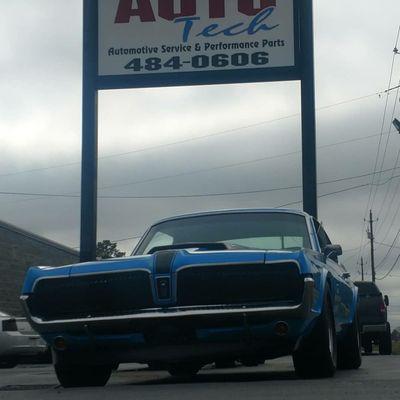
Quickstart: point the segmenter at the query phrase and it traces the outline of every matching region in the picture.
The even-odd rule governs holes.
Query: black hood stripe
[[[155,258],[155,274],[170,274],[171,272],[173,262],[176,252],[177,251],[170,250],[168,251],[161,251],[156,253]]]

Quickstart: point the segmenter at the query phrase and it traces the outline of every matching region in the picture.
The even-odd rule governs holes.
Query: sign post
[[[312,215],[317,216],[316,183],[315,108],[313,50],[312,0],[84,0],[83,113],[81,225],[81,261],[95,260],[97,208],[97,96],[99,90],[134,88],[301,80],[302,91],[303,173],[303,193],[304,209]]]
[[[88,261],[96,259],[97,208],[97,178],[98,148],[98,91],[96,86],[98,49],[97,44],[98,21],[97,17],[98,7],[97,0],[85,0],[83,12],[84,18],[83,49],[83,85],[82,108],[82,149],[81,182],[81,219],[80,242],[80,257],[81,261]]]
[[[301,55],[301,96],[302,118],[302,168],[303,190],[303,210],[318,219],[317,196],[317,174],[316,151],[316,125],[315,102],[314,52],[313,17],[313,4],[312,0],[301,0],[301,8],[300,13],[301,23],[300,27]]]

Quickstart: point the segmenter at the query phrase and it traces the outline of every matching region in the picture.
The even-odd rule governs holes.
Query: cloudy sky
[[[301,185],[300,130],[300,98],[299,83],[279,83],[114,91],[101,92],[99,99],[99,195],[157,196],[162,195],[215,194],[243,191],[259,191],[252,194],[164,199],[99,199],[98,239],[118,240],[139,236],[151,222],[169,215],[201,210],[241,207],[272,207],[301,200],[301,188],[275,191],[269,189]],[[383,277],[391,268],[400,253],[400,214],[400,169],[396,170],[400,145],[400,137],[390,126],[392,115],[400,117],[399,93],[394,89],[386,96],[393,58],[392,88],[400,83],[400,55],[392,57],[400,22],[400,4],[398,0],[384,0],[378,3],[372,0],[316,0],[315,6],[316,70],[318,141],[318,166],[319,194],[323,195],[357,186],[358,188],[319,198],[319,214],[330,236],[346,250],[343,260],[355,279],[359,279],[357,262],[360,252],[365,256],[367,272],[370,263],[363,219],[371,191],[373,200],[372,208],[379,220],[376,226],[378,277]],[[0,162],[0,192],[67,194],[80,194],[82,0],[0,0],[0,140],[2,151]],[[79,246],[79,198],[56,198],[0,194],[0,219],[73,247]],[[400,325],[400,263],[380,285],[392,298],[391,317],[394,324]],[[132,239],[119,241],[119,247],[128,252],[136,241]],[[373,179],[379,186],[369,187],[374,166],[385,171]]]

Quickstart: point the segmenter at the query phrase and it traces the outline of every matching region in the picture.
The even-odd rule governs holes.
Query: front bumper
[[[144,310],[135,314],[63,320],[55,320],[45,321],[30,315],[27,303],[28,296],[21,296],[21,300],[28,319],[34,329],[39,333],[84,332],[95,330],[106,326],[110,328],[123,326],[127,327],[135,325],[145,325],[155,321],[199,320],[214,320],[219,321],[227,319],[248,318],[257,320],[288,319],[306,319],[313,316],[312,308],[314,299],[314,280],[310,277],[304,278],[304,290],[302,300],[300,304],[290,306],[273,304],[232,306],[228,305],[216,305],[192,307],[173,307]]]

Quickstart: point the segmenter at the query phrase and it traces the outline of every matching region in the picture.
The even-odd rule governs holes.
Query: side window
[[[331,244],[331,242],[329,238],[321,224],[318,221],[314,220],[313,220],[319,243],[322,251],[324,250],[327,245]]]
[[[154,237],[153,239],[149,244],[144,251],[144,254],[146,254],[154,247],[171,245],[173,244],[173,237],[165,233],[161,232],[157,232]]]

